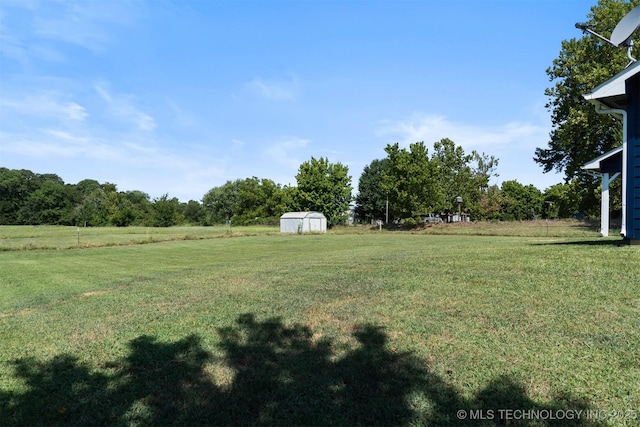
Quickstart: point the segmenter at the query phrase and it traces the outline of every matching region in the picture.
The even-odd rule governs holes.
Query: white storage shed
[[[280,232],[285,233],[302,233],[309,232],[324,233],[327,229],[327,221],[325,216],[319,212],[288,212],[280,217]]]

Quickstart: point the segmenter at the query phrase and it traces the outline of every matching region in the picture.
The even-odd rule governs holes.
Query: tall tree
[[[433,152],[430,156],[423,142],[412,143],[407,149],[401,149],[398,144],[388,145],[385,149],[388,155],[387,164],[383,171],[382,187],[385,193],[389,195],[390,208],[395,218],[414,218],[421,214],[432,212],[445,212],[455,210],[454,201],[457,196],[462,196],[465,210],[475,218],[488,218],[491,212],[495,211],[494,192],[489,197],[489,182],[491,177],[496,175],[498,161],[495,157],[473,151],[467,155],[461,146],[457,146],[452,140],[445,138],[433,144]]]
[[[364,168],[363,172],[359,180],[355,211],[356,216],[359,220],[367,222],[386,218],[387,194],[383,187],[382,181],[383,179],[383,173],[388,163],[388,159],[384,159],[380,160],[376,159]]]
[[[434,206],[436,211],[448,211],[452,209],[453,204],[455,197],[462,196],[466,204],[470,202],[473,196],[477,193],[476,184],[473,178],[473,171],[470,164],[475,155],[472,154],[466,154],[461,146],[456,146],[454,142],[447,138],[434,143],[434,152],[431,158],[434,168],[433,168],[438,184],[436,187],[436,192],[437,198]]]
[[[89,183],[82,191],[89,192],[85,194],[81,205],[76,208],[77,225],[101,226],[110,224],[109,217],[109,200],[118,197],[109,195],[117,192],[117,185],[110,183],[99,184],[97,188],[93,184]]]
[[[26,198],[33,190],[27,187],[27,182],[22,176],[27,172],[33,175],[31,171],[24,171],[14,170],[2,167],[0,170],[0,224],[5,225],[9,225],[18,224],[18,213]]]
[[[260,179],[256,177],[244,179],[239,183],[237,205],[233,218],[233,223],[244,225],[260,223],[277,223],[279,217],[286,212],[287,208],[283,200],[283,191],[280,185],[269,179]]]
[[[68,196],[67,189],[60,179],[45,178],[40,187],[29,194],[18,214],[20,223],[36,225],[41,224],[62,225],[66,225],[70,217],[72,206]]]
[[[134,204],[127,198],[126,193],[122,192],[110,191],[105,193],[105,196],[102,202],[107,214],[107,220],[110,225],[114,225],[120,227],[128,226],[133,224],[135,220]]]
[[[158,198],[154,199],[152,204],[153,220],[153,225],[157,227],[170,227],[179,223],[180,217],[178,210],[179,202],[177,198],[169,198],[167,193]]]
[[[125,191],[126,197],[131,203],[134,217],[133,225],[147,225],[152,224],[156,221],[154,207],[148,194],[138,190],[134,190],[132,191]]]
[[[544,92],[550,98],[546,106],[551,113],[552,129],[547,148],[536,148],[534,160],[547,172],[554,170],[565,173],[566,181],[583,174],[580,167],[591,159],[619,145],[622,138],[622,125],[614,116],[598,114],[593,107],[584,100],[583,96],[624,68],[628,62],[625,49],[614,47],[594,36],[586,35],[578,39],[574,38],[562,42],[560,54],[546,71],[553,85]],[[593,6],[587,18],[594,31],[608,37],[621,18],[634,7],[640,4],[640,0],[600,0],[597,5]],[[584,179],[595,187],[598,182],[594,179]],[[635,40],[637,47],[639,39],[636,35]]]
[[[308,210],[321,212],[326,216],[329,227],[345,223],[348,216],[349,206],[352,190],[351,177],[348,173],[348,167],[339,163],[331,164],[327,158],[321,157],[317,159],[313,157],[299,166],[299,170],[296,176],[297,184],[295,195],[295,202],[299,210]]]
[[[63,180],[55,174],[38,174],[28,170],[12,170],[5,168],[0,168],[0,224],[38,224],[38,212],[33,211],[41,207],[50,211],[45,215],[47,223],[60,223],[63,217],[68,216],[69,212],[63,213],[59,212],[52,214],[51,209],[57,210],[64,205],[64,209],[68,209],[65,191],[60,188],[65,186]],[[35,195],[33,194],[48,182],[47,187]],[[53,200],[63,196],[65,200]]]
[[[465,205],[465,211],[469,213],[472,218],[480,220],[485,219],[495,219],[500,208],[498,197],[499,193],[499,189],[496,185],[490,186],[491,177],[498,177],[497,169],[499,160],[493,156],[472,151],[472,183],[474,187],[471,192],[471,197]]]
[[[190,200],[186,203],[180,203],[181,213],[189,224],[202,224],[204,217],[204,210],[201,204],[197,201],[193,200]]]
[[[427,149],[423,141],[410,144],[408,149],[400,148],[398,143],[387,145],[386,150],[388,157],[388,166],[383,172],[383,190],[388,193],[390,214],[394,218],[413,218],[425,213],[431,212],[436,207],[437,191],[437,178],[434,172],[434,166],[430,161]]]
[[[203,196],[202,203],[204,211],[204,225],[220,224],[232,218],[237,209],[238,196],[241,180],[228,181],[222,186],[212,188]]]
[[[541,191],[532,185],[524,185],[515,180],[510,180],[502,183],[502,211],[503,219],[508,220],[527,220],[534,219],[542,215],[544,204],[544,197]]]

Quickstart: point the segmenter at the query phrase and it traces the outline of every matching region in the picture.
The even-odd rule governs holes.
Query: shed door
[[[319,218],[310,218],[310,231],[315,232],[317,231],[318,232],[322,231],[321,226],[321,219]]]

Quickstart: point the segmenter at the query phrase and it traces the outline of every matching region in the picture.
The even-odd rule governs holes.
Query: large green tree
[[[220,224],[230,220],[236,211],[239,189],[241,182],[239,179],[234,181],[228,181],[221,186],[215,187],[211,189],[203,196],[202,203],[204,211],[204,225]]]
[[[165,194],[160,197],[153,200],[152,205],[152,211],[153,225],[157,227],[168,227],[176,225],[180,222],[179,206],[179,202],[177,198],[169,198],[168,194]]]
[[[191,224],[202,224],[204,217],[204,210],[202,204],[194,200],[190,200],[186,203],[180,203],[180,212],[187,222]]]
[[[13,224],[37,224],[41,223],[54,224],[65,224],[71,216],[72,204],[72,191],[65,187],[64,181],[57,174],[38,174],[28,170],[13,170],[5,168],[0,168],[0,224],[8,225]]]
[[[480,154],[474,150],[470,154],[466,154],[463,148],[456,145],[451,139],[445,138],[434,144],[434,151],[431,157],[431,161],[434,165],[437,181],[436,192],[438,197],[436,205],[436,211],[449,211],[454,210],[453,200],[458,196],[463,197],[464,210],[475,218],[486,218],[487,214],[483,210],[483,202],[487,198],[490,178],[497,175],[495,171],[498,164],[498,159],[485,153]]]
[[[134,206],[132,202],[127,198],[126,193],[122,192],[111,191],[106,193],[103,202],[104,209],[106,210],[108,224],[120,227],[128,226],[133,224],[135,220]]]
[[[126,198],[131,202],[134,219],[133,225],[153,225],[158,226],[157,221],[157,209],[155,209],[155,199],[153,204],[148,194],[138,190],[125,191]],[[168,199],[168,194],[166,194],[166,195]]]
[[[329,227],[345,223],[348,215],[352,194],[351,177],[348,172],[348,167],[339,163],[330,163],[328,159],[323,157],[317,159],[313,157],[308,161],[302,163],[296,176],[297,184],[294,202],[297,209],[303,211],[317,211],[322,213],[326,216]]]
[[[358,193],[355,200],[356,204],[355,211],[356,216],[360,221],[369,222],[376,220],[386,219],[387,197],[387,192],[384,190],[382,182],[383,178],[383,173],[388,163],[388,159],[376,159],[364,168],[363,172],[360,177],[358,187]]]
[[[435,211],[446,211],[452,209],[454,200],[457,196],[461,196],[466,203],[470,201],[472,194],[475,193],[475,185],[473,178],[473,172],[470,164],[473,158],[473,154],[466,154],[461,146],[456,146],[454,142],[447,138],[434,143],[434,151],[431,158],[434,168],[433,168],[437,182],[435,189],[436,198],[435,203]]]
[[[33,182],[31,178],[35,176],[31,171],[23,170],[14,170],[2,167],[0,170],[0,224],[7,225],[19,224],[18,213],[28,195],[36,189],[29,184]]]
[[[533,185],[524,185],[515,180],[510,180],[502,183],[501,190],[502,197],[501,201],[502,205],[502,219],[509,220],[531,220],[542,216],[544,207],[544,196],[542,192]]]
[[[417,142],[409,145],[408,149],[400,148],[398,143],[388,145],[385,149],[387,153],[388,165],[383,172],[383,190],[388,193],[391,218],[413,218],[425,213],[431,212],[435,207],[438,196],[437,189],[437,179],[434,169],[434,165],[430,162],[428,150],[423,142]]]
[[[270,179],[261,179],[253,177],[240,181],[239,185],[236,210],[233,216],[233,221],[235,224],[246,225],[259,223],[262,224],[277,224],[280,216],[287,211],[287,206],[283,188]]]
[[[204,213],[203,223],[207,225],[221,223],[230,220],[234,224],[240,225],[274,223],[288,208],[292,204],[288,200],[288,189],[282,187],[269,179],[260,179],[255,177],[231,181],[227,181],[224,185],[213,188],[207,192],[203,198],[202,209]]]
[[[433,144],[433,152],[430,156],[423,142],[412,143],[407,149],[399,148],[399,144],[388,145],[385,149],[388,155],[386,166],[383,171],[382,187],[390,202],[390,209],[394,217],[403,219],[414,218],[429,212],[450,212],[455,209],[454,201],[459,195],[463,198],[464,210],[476,218],[488,218],[495,209],[494,197],[489,195],[489,182],[497,167],[498,161],[495,157],[473,151],[467,155],[461,146],[457,146],[452,140],[445,138]]]
[[[19,223],[35,225],[39,224],[60,225],[68,225],[72,206],[65,186],[61,179],[44,179],[39,188],[29,194],[19,212],[18,212]]]
[[[622,125],[614,116],[598,114],[592,105],[584,100],[583,95],[589,93],[597,86],[624,69],[628,62],[625,48],[617,48],[588,33],[581,37],[562,41],[560,54],[546,71],[553,85],[544,92],[549,98],[547,107],[551,113],[552,127],[547,147],[536,149],[534,160],[547,172],[554,170],[565,173],[567,182],[578,176],[583,183],[592,188],[584,194],[598,194],[592,190],[598,185],[598,180],[585,174],[580,167],[591,159],[621,144],[622,136]],[[623,1],[619,0],[600,0],[587,16],[587,22],[595,32],[608,37],[622,17],[634,7],[640,4],[640,0]],[[596,204],[597,200],[593,197],[584,201],[591,205]],[[639,40],[637,34],[634,38],[637,47]],[[639,52],[636,47],[633,54],[637,56]]]

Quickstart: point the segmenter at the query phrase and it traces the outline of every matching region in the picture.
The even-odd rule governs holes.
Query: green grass
[[[177,240],[197,240],[211,238],[274,233],[278,232],[278,227],[268,226],[233,227],[234,226],[194,227],[188,226],[163,228],[153,227],[91,227],[45,226],[0,226],[0,251],[13,250],[54,249],[86,248],[100,246],[117,246]]]
[[[288,235],[237,231],[242,238],[179,240],[140,245],[94,247],[78,250],[7,250],[0,254],[0,425],[157,425],[162,424],[281,425],[637,425],[640,406],[640,247],[619,246],[620,240],[596,238],[594,231],[575,231],[574,238],[539,236],[535,237],[454,235],[432,235],[432,228],[417,232],[375,232],[359,227],[350,235],[345,228],[326,235]],[[500,409],[561,413],[566,409],[590,411],[575,419],[499,420]],[[493,420],[459,420],[456,414],[460,409]],[[105,234],[102,241],[116,239]]]
[[[593,220],[575,220],[571,219],[555,220],[510,221],[475,222],[463,223],[454,223],[436,224],[428,227],[423,231],[429,234],[458,235],[512,236],[529,237],[540,237],[544,236],[553,237],[592,237],[599,236],[600,222]],[[619,236],[620,228],[615,229],[613,228],[609,230],[609,236]]]

